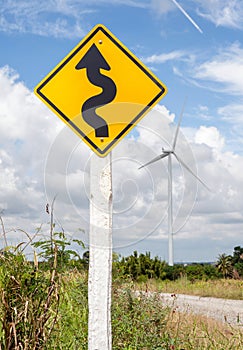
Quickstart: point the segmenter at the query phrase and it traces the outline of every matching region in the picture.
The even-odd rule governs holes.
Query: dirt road
[[[161,298],[163,303],[174,308],[180,312],[186,312],[203,315],[224,322],[226,322],[232,325],[238,325],[243,327],[243,300],[231,300],[223,299],[208,297],[204,297],[192,296],[180,294],[173,294],[161,293]]]

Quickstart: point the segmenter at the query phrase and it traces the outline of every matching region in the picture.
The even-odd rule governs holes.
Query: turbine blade
[[[140,169],[147,166],[148,165],[153,163],[169,155],[166,153],[164,153],[156,157],[147,163],[139,167],[138,169]]]
[[[172,150],[174,151],[175,149],[178,136],[179,131],[182,118],[184,112],[184,108],[186,103],[186,99],[185,99],[183,104],[179,119],[175,134],[174,141],[173,140]]]
[[[189,172],[203,185],[211,192],[211,190],[200,177],[195,174],[185,163],[179,156],[174,153],[173,153],[176,158],[178,161],[178,162],[182,164],[182,166],[184,166],[188,171]]]

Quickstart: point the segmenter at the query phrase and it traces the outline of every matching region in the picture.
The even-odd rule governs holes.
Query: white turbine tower
[[[162,154],[161,154],[139,168],[140,169],[160,160],[168,156],[168,264],[173,267],[174,263],[173,250],[173,205],[172,196],[173,192],[172,185],[172,154],[176,158],[179,163],[200,182],[209,190],[208,186],[193,172],[175,152],[176,144],[180,127],[182,117],[184,108],[184,105],[179,118],[179,119],[171,149],[166,149],[162,148]]]

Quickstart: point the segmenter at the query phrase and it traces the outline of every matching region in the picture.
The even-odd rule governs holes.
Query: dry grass
[[[173,338],[180,339],[180,344],[174,349],[187,350],[192,349],[203,350],[207,349],[214,350],[241,350],[243,346],[243,330],[238,327],[233,327],[229,325],[221,323],[209,318],[197,315],[179,313],[173,310],[172,310],[168,318],[167,325],[167,331]]]
[[[150,280],[146,283],[139,283],[135,285],[138,290],[148,291],[152,291],[165,293],[186,294],[199,296],[206,297],[214,297],[228,299],[239,300],[243,300],[243,280],[231,280],[225,279],[217,280],[201,281],[191,282],[185,278],[180,279],[175,281],[166,281]]]
[[[167,314],[164,324],[163,332],[169,336],[167,338],[175,341],[165,349],[176,350],[243,350],[243,327],[239,325],[232,326],[226,323],[222,323],[211,318],[205,316],[179,312],[173,305],[171,309]],[[173,282],[150,281],[147,283],[132,284],[133,291],[152,292],[158,292],[191,294],[195,295],[237,299],[242,299],[242,285],[243,281],[224,280],[218,281],[210,281],[206,282],[200,281],[193,283],[183,280]],[[153,293],[150,295],[155,295],[158,293]],[[142,294],[147,296],[147,293]]]

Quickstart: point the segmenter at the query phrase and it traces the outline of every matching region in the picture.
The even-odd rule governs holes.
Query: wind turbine
[[[172,156],[174,156],[181,165],[202,184],[209,190],[210,190],[206,184],[194,173],[176,153],[175,150],[178,136],[184,108],[185,103],[184,103],[179,119],[174,138],[172,148],[168,149],[162,148],[162,154],[154,158],[150,161],[138,168],[140,169],[160,160],[164,158],[168,157],[168,263],[170,266],[174,266],[173,247],[173,205],[172,196],[173,192],[172,185]]]

